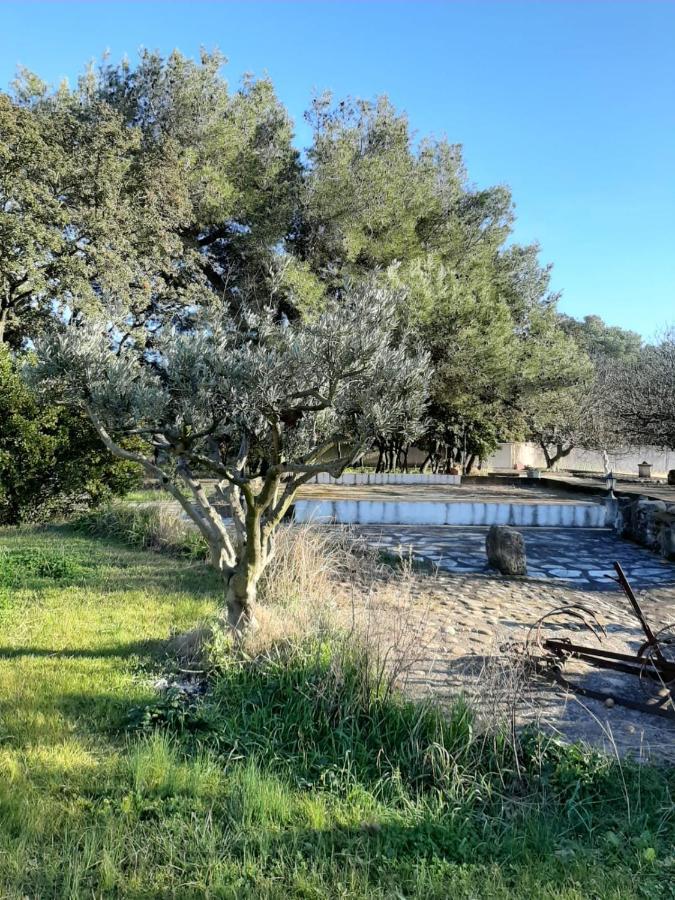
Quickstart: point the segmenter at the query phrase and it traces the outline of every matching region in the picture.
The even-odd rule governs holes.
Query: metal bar
[[[634,675],[639,678],[644,676],[663,684],[664,678],[663,674],[655,670],[645,663],[641,665],[633,665],[626,663],[609,659],[598,658],[580,653],[574,653],[575,657],[598,668],[602,668]]]
[[[611,670],[633,675],[639,678],[646,677],[663,684],[668,675],[660,672],[651,667],[646,663],[638,664],[636,663],[632,664],[611,659],[595,657],[577,652],[573,652],[568,655],[594,666],[594,667]]]
[[[675,679],[675,663],[667,660],[656,660],[623,653],[578,645],[560,639],[547,639],[544,643],[545,649],[570,655],[590,657],[620,662],[631,663],[643,670],[649,666],[665,675]]]
[[[646,619],[619,562],[615,561],[613,565],[617,573],[619,583],[624,591],[629,600],[647,638],[648,644],[654,648],[654,653],[660,661],[665,661],[660,649],[657,639],[646,620]]]

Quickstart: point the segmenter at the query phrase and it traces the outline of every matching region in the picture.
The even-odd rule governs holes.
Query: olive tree
[[[166,328],[154,337],[151,350],[107,320],[67,327],[44,338],[38,346],[38,360],[31,377],[62,401],[85,409],[105,446],[119,458],[135,462],[165,487],[203,534],[210,548],[211,562],[225,581],[225,607],[221,619],[236,632],[242,632],[253,622],[258,580],[275,552],[275,533],[300,487],[321,471],[338,475],[369,446],[375,435],[404,431],[412,439],[418,432],[425,400],[428,360],[397,332],[396,295],[372,284],[350,289],[339,302],[329,303],[314,320],[292,322],[272,312],[255,313],[245,307],[235,315],[226,307],[208,310],[190,331]],[[128,437],[142,442],[144,453],[127,449],[122,444]],[[216,479],[216,495],[208,496],[203,477]],[[231,524],[220,515],[223,504],[230,508]]]

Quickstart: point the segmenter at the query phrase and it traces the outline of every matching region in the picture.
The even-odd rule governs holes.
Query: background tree
[[[8,349],[0,346],[0,525],[15,525],[24,522],[43,522],[56,515],[64,515],[79,507],[103,501],[114,494],[127,492],[138,480],[137,467],[127,462],[118,461],[104,448],[90,420],[74,411],[39,399],[24,382]]]
[[[6,339],[15,350],[64,321],[98,313],[119,322],[121,338],[151,348],[166,327],[189,330],[208,305],[226,303],[234,316],[242,302],[261,311],[273,306],[279,321],[312,321],[322,309],[345,296],[347,283],[372,280],[408,293],[408,305],[397,308],[396,328],[417,333],[433,360],[432,397],[424,442],[432,467],[445,468],[458,463],[467,471],[504,439],[572,432],[564,422],[541,421],[543,410],[571,408],[558,393],[584,384],[589,345],[626,339],[616,330],[598,328],[593,316],[581,324],[556,315],[557,296],[549,288],[550,269],[539,264],[539,247],[511,243],[514,210],[509,191],[503,186],[478,188],[470,183],[458,144],[414,138],[406,118],[383,97],[373,102],[319,98],[308,113],[313,139],[303,159],[293,144],[293,126],[268,79],[247,78],[234,90],[221,77],[222,56],[204,52],[196,62],[174,52],[168,58],[144,51],[136,65],[107,61],[86,71],[74,89],[50,90],[33,74],[21,72],[12,97],[0,94],[0,310]],[[405,464],[407,443],[403,434],[378,437],[390,464]]]
[[[41,325],[52,323],[55,311],[69,316],[110,306],[127,314],[126,327],[137,327],[148,339],[148,324],[189,316],[195,304],[209,301],[208,287],[216,298],[227,295],[232,303],[244,288],[249,302],[268,303],[271,282],[280,283],[279,249],[296,219],[299,168],[289,116],[276,99],[270,81],[248,79],[232,94],[218,72],[223,61],[219,54],[204,54],[196,63],[175,52],[167,59],[144,51],[137,66],[103,64],[87,71],[73,91],[64,86],[53,92],[33,74],[21,71],[12,97],[0,94],[0,319],[14,347]]]
[[[413,352],[394,330],[396,311],[393,295],[377,288],[354,288],[338,303],[333,301],[311,323],[277,321],[273,308],[261,315],[243,309],[234,317],[226,304],[214,309],[189,331],[163,329],[150,354],[141,342],[119,342],[119,332],[106,323],[65,329],[40,344],[41,363],[33,374],[54,395],[87,412],[103,443],[116,457],[138,464],[176,499],[207,540],[213,565],[226,581],[226,622],[239,632],[252,622],[258,580],[274,553],[276,530],[301,486],[322,470],[337,475],[363,452],[377,434],[403,431],[414,438],[425,399],[427,359]],[[200,472],[217,478],[219,500],[228,504],[234,522],[230,531],[198,478]],[[143,443],[144,452],[126,449],[123,442],[132,438]]]
[[[478,190],[468,182],[460,147],[441,141],[414,142],[406,119],[383,97],[376,102],[346,101],[334,105],[329,95],[317,99],[308,117],[314,133],[304,182],[300,223],[288,246],[329,290],[338,295],[343,279],[379,269],[382,278],[405,290],[409,299],[403,320],[419,334],[434,363],[429,428],[422,441],[427,453],[427,463],[437,470],[459,464],[468,472],[476,459],[492,453],[500,439],[525,436],[526,414],[531,398],[578,382],[580,370],[574,343],[563,332],[555,315],[556,296],[549,291],[550,270],[538,264],[538,246],[507,245],[514,216],[510,193],[502,186]],[[403,445],[385,447],[380,441],[381,457],[395,464],[406,458]]]
[[[573,337],[578,345],[594,360],[626,360],[635,358],[639,353],[643,344],[642,338],[638,333],[615,326],[609,326],[598,315],[587,315],[581,321],[566,315],[560,315],[560,325],[565,333]]]
[[[202,53],[198,62],[187,59],[175,50],[167,59],[144,50],[137,66],[104,64],[89,74],[92,92],[121,116],[129,128],[140,130],[143,153],[157,159],[175,158],[186,200],[186,210],[170,232],[180,242],[179,263],[170,269],[176,288],[199,283],[201,302],[209,297],[202,289],[208,286],[218,298],[227,297],[233,304],[242,290],[249,302],[266,308],[271,293],[279,292],[279,300],[283,299],[278,254],[297,219],[301,171],[298,152],[292,145],[292,123],[268,79],[245,78],[238,90],[231,91],[219,72],[225,60],[219,53]]]
[[[614,363],[608,372],[604,394],[618,438],[626,444],[648,445],[671,450],[675,448],[675,329],[671,328],[666,332],[658,343],[645,345],[637,355]]]
[[[46,331],[93,313],[115,316],[126,333],[151,346],[154,332],[170,322],[186,328],[197,307],[227,294],[232,301],[245,286],[250,297],[254,288],[279,279],[272,250],[288,229],[294,210],[284,179],[294,180],[296,151],[291,148],[289,118],[275,100],[270,83],[248,81],[231,97],[218,73],[220,57],[206,55],[196,64],[174,53],[167,61],[146,52],[135,70],[125,64],[88,69],[73,91],[64,86],[52,92],[36,75],[21,71],[12,96],[0,93],[0,339],[18,353]],[[84,488],[93,443],[75,438],[92,434],[87,418],[80,418],[65,471],[53,483],[64,484],[78,472],[82,473],[81,499],[98,497]],[[100,474],[112,489],[126,484],[107,460]],[[3,440],[11,441],[9,416],[0,426]],[[66,466],[65,455],[51,460],[55,466]]]
[[[169,270],[181,248],[172,238],[172,230],[181,223],[185,212],[178,170],[168,151],[162,157],[144,152],[139,129],[128,128],[119,114],[82,84],[74,93],[62,88],[52,95],[40,81],[24,73],[17,85],[17,97],[0,96],[0,325],[2,338],[16,348],[62,316],[73,317],[113,300],[119,310],[145,309],[167,290]]]
[[[551,393],[545,393],[533,401],[527,419],[529,435],[539,444],[544,454],[548,468],[552,468],[571,453],[575,447],[603,452],[605,470],[609,471],[608,450],[619,447],[620,440],[612,423],[607,395],[609,370],[616,364],[621,365],[637,358],[643,340],[637,333],[606,325],[599,316],[587,316],[580,321],[567,316],[559,316],[560,329],[573,340],[577,348],[579,375],[577,383]]]

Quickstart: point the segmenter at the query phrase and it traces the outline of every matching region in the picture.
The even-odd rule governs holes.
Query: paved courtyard
[[[496,483],[452,485],[416,484],[382,485],[339,485],[311,484],[303,486],[298,493],[298,498],[318,500],[369,500],[377,502],[430,502],[491,503],[592,504],[601,501],[607,494],[606,490],[598,490],[597,495],[580,493],[561,484],[546,485],[543,481],[535,485],[526,481],[521,484],[508,483],[500,484]]]
[[[675,725],[672,721],[627,708],[618,703],[619,697],[649,703],[660,686],[609,670],[596,669],[581,662],[570,663],[564,671],[575,683],[618,698],[613,706],[568,692],[528,670],[521,655],[533,624],[554,610],[576,603],[593,612],[607,630],[600,646],[623,653],[636,653],[645,636],[620,587],[609,579],[611,561],[620,560],[636,590],[648,622],[656,631],[675,622],[675,564],[664,562],[645,549],[619,539],[606,530],[524,530],[535,577],[507,578],[488,568],[483,555],[486,529],[375,527],[350,528],[349,533],[375,547],[412,554],[437,564],[435,571],[402,573],[385,567],[393,587],[383,596],[371,588],[359,592],[355,580],[345,582],[350,614],[361,605],[377,631],[378,609],[386,609],[390,634],[404,638],[404,653],[411,659],[404,686],[411,695],[452,703],[461,693],[470,697],[486,723],[496,719],[519,725],[534,724],[568,740],[584,740],[608,752],[675,761]],[[570,637],[581,643],[596,645],[597,638],[575,619],[564,615],[545,625],[543,636]]]
[[[637,590],[675,586],[675,563],[662,560],[658,555],[618,537],[609,529],[553,528],[521,528],[526,546],[529,578],[550,580],[586,591],[616,590],[616,585],[607,577],[615,574],[611,564],[616,560],[620,562],[628,578]],[[441,569],[457,574],[481,573],[496,575],[488,566],[485,551],[486,527],[381,526],[355,526],[354,532],[363,538],[369,545],[434,563]]]

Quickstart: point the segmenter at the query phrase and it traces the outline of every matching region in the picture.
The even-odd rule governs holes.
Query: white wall
[[[444,484],[459,485],[461,481],[461,475],[412,473],[404,474],[380,473],[345,473],[337,479],[326,473],[319,473],[312,479],[313,483],[324,484],[354,485],[375,484]]]
[[[571,527],[602,528],[609,524],[610,510],[606,504],[586,502],[561,504],[547,503],[416,502],[396,502],[361,500],[302,500],[296,502],[294,508],[294,518],[296,522],[363,524],[449,525],[468,525],[487,526],[495,524],[529,527]]]
[[[675,453],[661,450],[651,447],[636,447],[624,451],[609,454],[609,465],[614,472],[638,477],[638,464],[645,460],[652,463],[652,476],[664,477],[670,469],[675,468]],[[501,443],[497,451],[483,462],[483,470],[505,470],[514,469],[516,465],[537,467],[546,470],[546,464],[544,454],[536,444],[524,442]],[[598,451],[587,451],[575,448],[570,454],[559,461],[557,469],[604,473],[604,466],[602,453]]]

